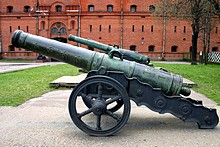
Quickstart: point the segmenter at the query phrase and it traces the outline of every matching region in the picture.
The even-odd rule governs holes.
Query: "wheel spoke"
[[[100,82],[98,85],[98,99],[102,99],[102,95],[103,91],[102,84]]]
[[[80,118],[92,112],[92,108],[89,109],[83,112],[79,113],[77,113],[77,117]]]
[[[107,101],[106,100],[106,105],[108,105],[122,98],[120,97],[122,96],[118,95],[117,96]]]
[[[116,122],[119,122],[121,118],[119,116],[108,110],[105,112],[111,117],[116,120],[118,121]]]
[[[83,99],[83,100],[92,105],[94,101],[92,100],[90,96],[87,95],[82,92],[79,93],[79,94]]]
[[[97,118],[96,130],[102,130],[101,127],[101,115],[98,115]]]

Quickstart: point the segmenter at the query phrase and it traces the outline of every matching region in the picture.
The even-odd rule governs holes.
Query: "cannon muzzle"
[[[137,62],[139,63],[148,65],[150,62],[150,58],[147,56],[142,55],[137,52],[124,49],[114,47],[114,46],[107,45],[93,40],[87,39],[82,38],[77,36],[71,35],[69,35],[68,39],[71,41],[77,42],[88,46],[93,48],[97,48],[98,49],[106,52],[107,53],[111,52],[112,51],[116,50],[122,54],[124,59]]]
[[[161,70],[142,64],[137,63],[132,61],[125,60],[121,60],[116,57],[111,57],[106,54],[88,50],[83,48],[64,43],[38,36],[27,33],[20,30],[14,32],[12,39],[12,44],[16,47],[23,48],[49,56],[64,62],[86,70],[97,70],[101,68],[99,67],[104,67],[108,71],[119,71],[123,72],[129,78],[137,78],[139,81],[150,84],[153,88],[160,88],[165,94],[170,96],[182,94],[186,96],[190,95],[190,90],[183,86],[183,81],[181,76],[174,74]]]

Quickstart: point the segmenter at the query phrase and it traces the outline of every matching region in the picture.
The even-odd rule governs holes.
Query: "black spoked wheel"
[[[95,136],[107,136],[115,133],[121,129],[124,126],[128,119],[130,114],[130,101],[127,93],[123,86],[118,82],[112,78],[105,76],[96,76],[94,77],[90,77],[86,79],[76,86],[71,94],[69,101],[69,112],[72,119],[76,126],[87,134]],[[113,90],[113,92],[109,92],[105,90],[105,86],[111,87]],[[120,108],[118,107],[112,111],[112,108],[115,108],[116,103],[116,107],[120,101]]]
[[[114,103],[112,103],[108,110],[114,113],[115,112],[120,109],[123,105],[123,100],[121,99],[116,100]],[[108,92],[113,93],[115,92],[115,90],[112,86],[104,84],[102,86],[104,87],[102,87],[104,91],[110,93]],[[83,100],[85,104],[88,108],[91,108],[92,107],[92,103],[89,102],[91,101],[87,101],[87,99],[83,97]],[[87,88],[84,89],[84,94],[87,93]]]

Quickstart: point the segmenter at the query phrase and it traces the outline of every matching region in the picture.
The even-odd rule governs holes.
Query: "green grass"
[[[66,76],[70,75],[70,76],[79,74],[78,69],[79,68],[66,64],[63,65],[47,66],[15,72],[10,73],[0,74],[0,106],[15,106],[19,105],[28,100],[32,98],[37,97],[49,91],[54,90],[54,87],[49,87],[49,83],[58,78],[65,75]],[[194,65],[176,64],[172,64],[152,63],[156,66],[162,67],[173,73],[179,74],[188,79],[198,84],[193,89],[198,92],[203,94],[220,104],[220,65]]]
[[[10,73],[0,74],[0,106],[15,106],[19,105],[32,98],[37,97],[49,91],[54,90],[54,88],[50,86],[49,87],[49,83],[58,78],[65,75],[66,76],[70,75],[70,76],[79,74],[78,70],[79,69],[75,67],[70,65],[64,64],[63,65],[47,66],[21,71],[14,72]]]
[[[155,67],[156,66],[162,67],[169,71],[173,73],[179,74],[188,79],[196,83],[198,85],[193,87],[194,90],[205,95],[209,98],[212,99],[220,105],[220,65],[215,64],[203,65],[195,65],[175,64],[167,64],[157,63],[153,63]]]
[[[34,63],[35,61],[34,60],[30,60],[18,59],[0,59],[0,62],[5,62],[18,63]]]

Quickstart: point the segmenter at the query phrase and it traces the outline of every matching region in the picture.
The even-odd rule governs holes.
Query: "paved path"
[[[17,71],[26,69],[39,67],[43,66],[47,66],[59,64],[65,64],[61,62],[53,62],[37,63],[12,63],[0,62],[0,73],[4,73]]]
[[[165,114],[161,115],[151,111],[145,107],[138,107],[132,102],[132,109],[130,117],[126,125],[118,133],[113,136],[107,137],[93,137],[86,134],[79,130],[72,122],[69,116],[67,105],[69,96],[72,90],[59,90],[57,91],[53,91],[31,100],[18,107],[0,107],[0,146],[80,146],[136,146],[161,146],[165,147],[176,146],[205,146],[213,146],[220,147],[220,124],[214,129],[203,129],[205,130],[198,129],[196,123],[183,122],[169,114]],[[193,92],[191,97],[195,96],[204,101],[204,104],[218,109],[218,113],[220,114],[220,107],[218,106],[212,101],[200,94]]]

